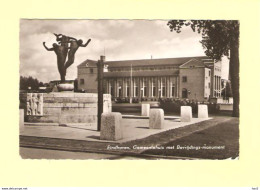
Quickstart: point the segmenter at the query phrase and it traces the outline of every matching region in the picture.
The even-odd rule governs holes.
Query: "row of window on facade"
[[[159,98],[162,97],[160,98],[166,97],[166,87],[162,87],[162,88],[158,90]],[[148,97],[147,88],[148,87],[145,87],[141,88],[141,97]],[[185,88],[183,88],[182,91],[182,98],[188,98],[188,94],[191,93]],[[134,87],[134,92],[133,97],[139,97],[139,87]],[[116,97],[116,95],[114,93],[114,89],[111,85],[110,87],[109,94],[111,94],[112,97]],[[178,95],[175,96],[174,94],[175,90],[175,86],[172,86],[171,89],[171,93],[170,97],[178,97]],[[118,89],[118,93],[117,96],[119,97],[123,97],[122,89],[121,85]],[[130,97],[130,87],[126,87],[126,96],[124,97]],[[150,97],[157,97],[156,94],[156,87],[153,87],[152,90],[152,96]]]
[[[161,84],[162,88],[158,90],[161,91],[161,96],[165,96],[166,93],[165,86],[166,81],[164,80],[163,79]],[[156,86],[154,79],[152,79],[152,96],[156,96],[156,89],[155,84]],[[145,77],[144,82],[143,89],[143,96],[147,96],[147,89],[146,84],[147,82]],[[127,80],[127,87],[126,85],[127,96],[129,96],[129,95],[130,89],[129,91],[130,85],[130,81]],[[134,87],[135,95],[133,96],[138,96],[138,88],[134,82]],[[183,76],[182,78],[182,82],[187,82],[187,76]],[[84,79],[80,79],[80,83],[82,86],[85,82]],[[171,89],[171,94],[174,94],[174,86],[172,86]],[[120,89],[122,85],[122,81],[119,81],[119,89]],[[205,88],[209,88],[210,90],[210,83],[209,81],[208,86],[205,86]],[[114,91],[112,86],[111,85],[111,90],[109,91],[113,91],[111,93],[115,92]],[[119,93],[120,95],[121,93],[121,89]]]
[[[133,66],[132,71],[150,71],[148,70],[152,71],[165,70],[174,69],[178,69],[178,67],[176,66],[172,66],[156,67],[147,67],[141,66],[143,67],[134,67]],[[121,72],[126,71],[130,71],[131,69],[131,67],[128,67],[124,68],[108,68],[109,72],[118,72],[123,71]]]
[[[158,89],[159,98],[160,97],[165,97],[166,95],[166,88],[167,87],[163,86],[162,87]],[[141,90],[141,94],[140,95],[143,97],[147,97],[148,95],[148,88],[145,86],[140,89]],[[137,86],[136,85],[133,89],[134,93],[133,92],[133,97],[139,97],[139,87]],[[123,91],[122,86],[119,86],[118,89],[118,96],[121,97],[123,96]],[[126,88],[125,86],[126,96],[126,97],[130,97],[130,88],[128,85]],[[156,97],[157,88],[155,86],[153,87],[152,88],[152,97]],[[112,86],[110,86],[109,93],[110,94],[113,96],[116,96],[114,92],[114,87]],[[171,94],[173,95],[175,91],[175,86],[172,86],[171,89]]]
[[[166,83],[166,77],[161,77],[160,79],[156,78],[152,78],[143,77],[139,78],[133,78],[132,83],[131,85],[130,77],[123,80],[122,79],[112,80],[106,80],[105,84],[107,85],[107,93],[110,93],[112,96],[117,97],[130,97],[130,87],[133,86],[132,91],[133,89],[132,96],[135,97],[164,97],[168,96],[172,97],[176,96],[176,91],[174,81],[175,81],[174,77],[169,77],[168,79],[168,83]]]

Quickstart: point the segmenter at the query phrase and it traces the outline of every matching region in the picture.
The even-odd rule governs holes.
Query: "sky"
[[[171,32],[167,24],[168,20],[30,20],[22,19],[20,22],[20,76],[32,76],[42,82],[48,82],[52,80],[60,80],[58,71],[56,54],[52,51],[48,51],[44,48],[42,43],[46,42],[47,47],[51,48],[52,44],[56,42],[56,38],[52,33],[62,34],[80,39],[85,43],[88,39],[92,40],[86,48],[80,47],[76,53],[74,64],[67,69],[66,80],[72,80],[77,78],[77,66],[87,59],[98,60],[101,55],[105,55],[107,61],[124,60],[149,59],[182,57],[197,56],[205,56],[204,51],[199,41],[202,39],[201,35],[194,32],[189,28],[183,28],[182,33]],[[228,73],[228,63],[226,59],[222,65],[222,77],[227,79]]]

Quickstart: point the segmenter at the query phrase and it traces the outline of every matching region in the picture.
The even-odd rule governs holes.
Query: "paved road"
[[[86,159],[124,159],[131,160],[142,159],[140,158],[133,157],[127,156],[122,156],[106,154],[93,153],[75,152],[64,151],[54,150],[43,149],[29,148],[20,147],[20,156],[24,159],[79,159],[77,160]]]

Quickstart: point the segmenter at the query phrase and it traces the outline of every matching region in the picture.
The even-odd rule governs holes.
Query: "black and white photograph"
[[[98,19],[94,20],[80,19],[25,19],[20,19],[19,50],[20,61],[19,72],[19,153],[22,159],[35,159],[114,160],[239,160],[239,30],[240,24],[239,20],[136,20]]]

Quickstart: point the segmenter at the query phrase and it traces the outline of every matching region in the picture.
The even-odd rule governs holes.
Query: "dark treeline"
[[[28,87],[31,87],[32,90],[38,90],[39,88],[40,87],[41,87],[45,86],[43,82],[38,81],[38,79],[31,77],[32,76],[26,77],[20,76],[20,90],[28,90]]]

